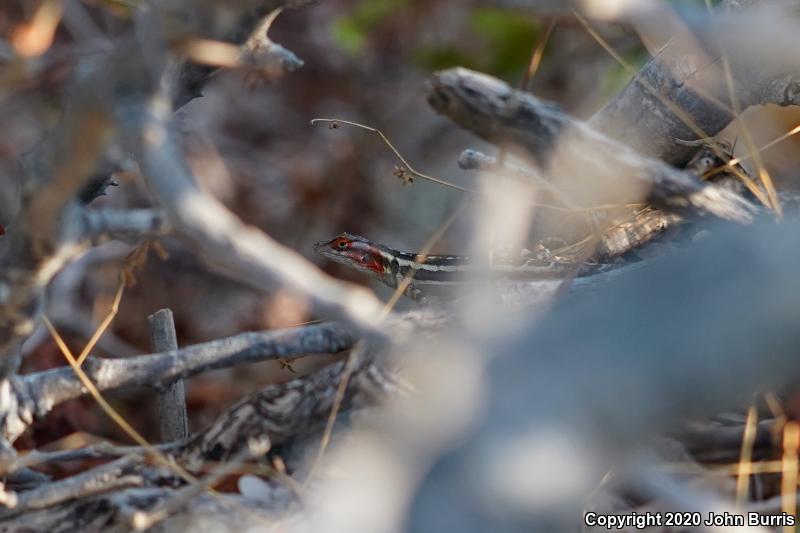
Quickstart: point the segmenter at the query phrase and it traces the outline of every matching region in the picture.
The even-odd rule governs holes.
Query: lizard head
[[[381,277],[385,274],[387,251],[382,246],[372,242],[363,237],[347,233],[341,233],[329,241],[316,243],[314,247],[315,251],[332,260],[346,265],[373,276]]]

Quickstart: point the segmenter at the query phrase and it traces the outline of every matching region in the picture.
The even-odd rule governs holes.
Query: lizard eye
[[[339,239],[334,244],[337,249],[342,250],[347,249],[348,243],[345,239]]]

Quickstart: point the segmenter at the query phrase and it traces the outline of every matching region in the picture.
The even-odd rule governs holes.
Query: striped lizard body
[[[429,296],[453,293],[487,270],[466,256],[452,255],[429,255],[424,258],[415,253],[401,252],[357,235],[342,233],[329,241],[317,243],[314,247],[317,252],[328,258],[366,274],[395,290],[406,276],[410,276],[411,281],[405,291],[405,295],[421,303],[427,302]],[[549,261],[527,255],[520,255],[515,257],[503,256],[496,258],[488,270],[491,279],[527,280],[563,278],[574,269],[574,264]]]

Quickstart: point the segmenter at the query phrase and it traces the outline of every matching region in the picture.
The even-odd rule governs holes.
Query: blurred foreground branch
[[[538,322],[485,342],[484,349],[498,355],[491,362],[486,384],[492,392],[488,408],[462,447],[442,458],[416,495],[411,528],[420,532],[455,527],[462,531],[483,531],[489,523],[495,531],[564,530],[580,516],[581,503],[606,470],[624,466],[647,447],[642,440],[677,425],[683,417],[699,417],[746,404],[757,391],[779,390],[795,381],[800,369],[795,352],[800,340],[796,323],[800,318],[800,301],[795,297],[800,286],[795,267],[800,260],[800,220],[793,218],[779,228],[767,221],[746,229],[718,228],[713,236],[686,250],[659,259],[588,294],[570,299]],[[518,472],[517,476],[497,477],[497,472]],[[559,478],[559,492],[553,493],[552,479]]]

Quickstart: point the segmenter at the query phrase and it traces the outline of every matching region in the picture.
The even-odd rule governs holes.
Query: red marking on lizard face
[[[320,253],[336,261],[351,265],[363,270],[376,273],[380,275],[384,273],[383,257],[377,247],[364,239],[353,235],[346,234],[342,234],[327,242],[318,243],[314,248]]]

